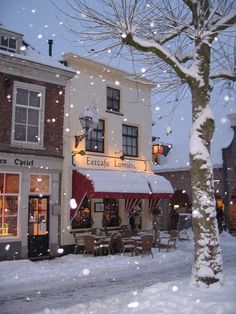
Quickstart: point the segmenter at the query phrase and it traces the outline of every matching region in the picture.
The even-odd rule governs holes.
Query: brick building
[[[37,256],[48,256],[57,254],[58,242],[58,231],[60,227],[60,196],[63,152],[63,135],[64,101],[65,88],[67,80],[74,76],[74,72],[48,56],[43,56],[24,41],[23,35],[8,29],[0,25],[0,131],[0,259],[33,258]]]

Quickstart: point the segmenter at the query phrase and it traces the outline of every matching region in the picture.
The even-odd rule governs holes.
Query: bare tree
[[[67,18],[70,17],[71,25],[67,24],[68,29],[78,35],[81,41],[85,43],[90,51],[94,51],[94,47],[98,47],[99,52],[111,50],[116,57],[127,47],[131,47],[130,55],[137,60],[148,63],[148,67],[144,70],[165,89],[167,84],[169,89],[176,90],[187,86],[191,92],[192,102],[188,104],[192,107],[192,125],[189,149],[190,153],[191,177],[193,201],[193,224],[195,243],[195,259],[193,267],[193,280],[197,286],[202,284],[209,286],[215,283],[222,283],[223,265],[219,245],[219,234],[216,219],[213,174],[213,170],[210,158],[210,145],[214,130],[214,118],[210,106],[210,95],[213,88],[212,81],[227,80],[236,81],[236,71],[233,40],[232,39],[236,21],[236,2],[232,0],[99,0],[67,0],[68,7]],[[77,28],[75,22],[79,23]]]

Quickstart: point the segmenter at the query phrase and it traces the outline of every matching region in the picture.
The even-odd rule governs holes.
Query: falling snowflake
[[[83,269],[82,273],[84,276],[88,276],[90,274],[90,270],[86,268],[84,269]]]
[[[178,287],[177,286],[173,286],[172,289],[172,291],[176,292],[178,289]]]
[[[165,131],[167,135],[170,135],[172,132],[172,130],[170,126],[167,126],[166,129],[166,131]]]
[[[224,99],[227,103],[230,99],[230,98],[227,94],[224,98]]]
[[[136,302],[132,302],[128,304],[128,308],[137,308],[139,306],[139,302],[135,301]]]
[[[228,123],[227,122],[227,118],[221,118],[221,120],[220,120],[222,124]]]
[[[72,209],[76,209],[77,208],[77,204],[75,199],[71,199],[70,202],[70,206]]]

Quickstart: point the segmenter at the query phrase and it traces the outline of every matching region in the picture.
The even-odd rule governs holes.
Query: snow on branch
[[[230,27],[234,24],[236,23],[236,10],[232,10],[229,14],[225,16],[218,20],[215,24],[210,27],[210,31],[214,37],[218,35],[221,32]]]
[[[217,79],[221,78],[222,79],[236,81],[236,73],[235,71],[231,71],[223,70],[218,72],[212,73],[210,74],[210,78],[213,79]]]
[[[158,57],[164,61],[173,68],[176,73],[181,79],[186,81],[190,78],[192,78],[196,80],[196,76],[193,75],[192,72],[182,66],[177,59],[177,58],[170,54],[164,47],[159,44],[155,42],[151,42],[147,40],[142,39],[135,35],[133,35],[129,33],[122,39],[123,43],[132,46],[138,50],[140,51],[147,52],[151,52],[158,56]]]

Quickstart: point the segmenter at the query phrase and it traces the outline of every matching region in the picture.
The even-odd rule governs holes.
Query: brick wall
[[[63,127],[64,105],[64,87],[62,86],[52,84],[35,80],[32,80],[0,73],[0,151],[11,153],[11,152],[18,153],[39,155],[61,157],[63,156]],[[44,146],[45,150],[41,150],[16,147],[11,147],[11,138],[12,116],[12,110],[13,88],[14,81],[17,81],[46,87],[45,102],[44,129]],[[62,91],[62,94],[58,93]]]

